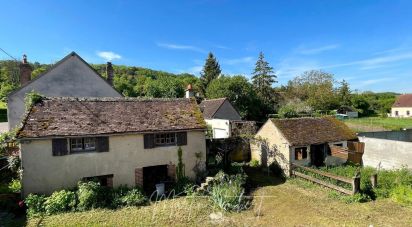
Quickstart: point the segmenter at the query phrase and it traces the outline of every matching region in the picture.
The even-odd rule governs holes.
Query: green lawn
[[[358,132],[370,131],[393,130],[398,130],[402,128],[412,128],[412,118],[393,118],[369,117],[366,117],[362,118],[355,118],[344,120],[347,125],[354,130]]]
[[[299,179],[292,179],[284,183],[278,180],[271,182],[262,180],[266,183],[273,184],[260,187],[253,192],[254,197],[251,209],[240,212],[222,212],[206,198],[182,198],[166,200],[143,207],[133,207],[114,210],[101,209],[85,212],[78,212],[49,216],[42,218],[30,218],[27,222],[27,226],[372,226],[412,226],[412,207],[405,207],[386,199],[377,200],[373,202],[348,204],[331,196],[332,191]]]

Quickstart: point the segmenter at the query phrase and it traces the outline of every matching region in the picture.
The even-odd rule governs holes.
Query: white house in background
[[[237,110],[234,108],[227,98],[221,98],[217,99],[204,100],[200,104],[200,108],[202,112],[206,122],[211,128],[213,135],[213,139],[222,139],[231,137],[231,133],[232,123],[237,121],[241,121],[241,117]]]
[[[405,94],[398,96],[395,102],[392,106],[390,116],[393,117],[412,117],[412,94]]]

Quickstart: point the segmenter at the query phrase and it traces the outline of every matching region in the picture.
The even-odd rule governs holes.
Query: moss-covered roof
[[[125,98],[44,98],[33,106],[23,122],[23,126],[17,133],[17,138],[31,138],[48,137],[73,136],[125,133],[141,133],[161,131],[168,131],[191,130],[205,129],[206,125],[199,108],[194,99],[159,99]]]
[[[318,144],[330,142],[335,142],[339,141],[352,140],[357,138],[356,134],[343,122],[332,117],[322,117],[320,118],[302,118],[280,119],[271,119],[271,120],[284,136],[289,143],[293,146],[303,146],[313,144]]]

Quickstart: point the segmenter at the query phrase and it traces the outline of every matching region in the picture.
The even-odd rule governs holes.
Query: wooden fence
[[[324,186],[335,190],[345,194],[352,195],[359,192],[360,190],[360,176],[356,176],[352,178],[345,177],[336,175],[326,172],[311,168],[295,164],[291,164],[291,172],[292,176],[296,176]],[[298,169],[302,169],[306,171],[332,179],[352,185],[352,190],[349,190],[345,188],[339,186],[308,175],[298,171]]]

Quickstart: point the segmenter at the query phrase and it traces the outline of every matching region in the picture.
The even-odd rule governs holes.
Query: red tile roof
[[[197,130],[204,129],[206,125],[199,108],[194,99],[151,99],[129,98],[44,98],[33,106],[24,120],[22,128],[18,132],[18,138],[29,138],[48,137],[71,136],[92,135],[126,133],[138,133],[162,131]]]
[[[398,96],[395,102],[392,107],[412,107],[412,94],[406,94]]]

